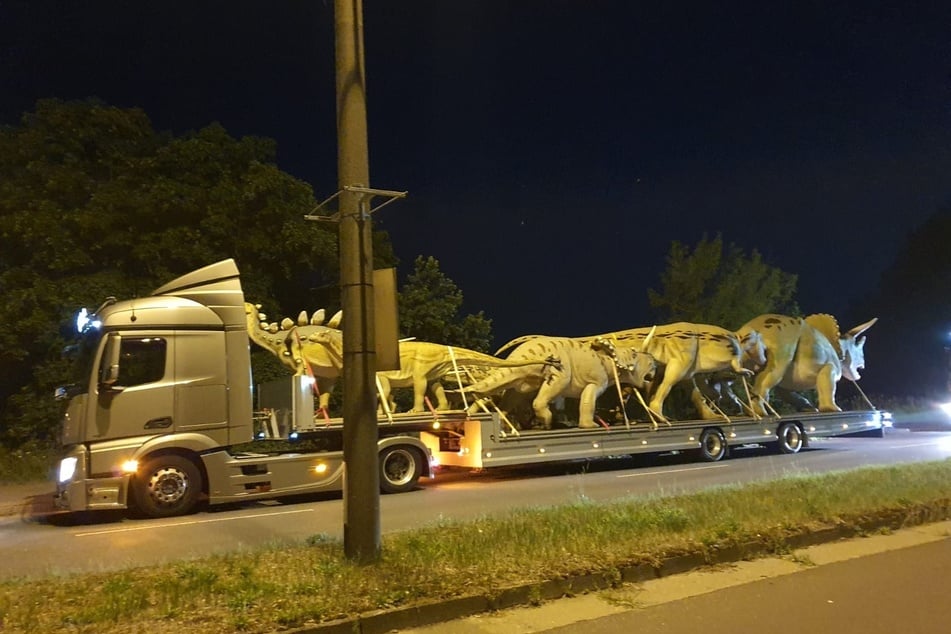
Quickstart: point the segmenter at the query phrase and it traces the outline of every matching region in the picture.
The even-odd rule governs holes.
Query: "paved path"
[[[911,632],[918,634],[947,634],[951,629],[951,601],[947,600],[951,573],[951,521],[899,531],[892,535],[868,537],[812,547],[782,558],[772,558],[692,572],[574,598],[557,600],[538,607],[513,609],[420,628],[400,630],[402,634],[499,634],[544,632],[551,634],[613,634],[625,631],[640,634],[666,634],[692,632],[714,634],[830,632],[872,634]]]

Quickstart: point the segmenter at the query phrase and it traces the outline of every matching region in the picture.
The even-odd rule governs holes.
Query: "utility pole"
[[[375,374],[376,370],[372,273],[373,269],[371,220],[368,195],[347,188],[369,188],[368,145],[362,0],[335,0],[335,34],[339,201],[339,240],[342,305],[344,317],[343,340],[344,351],[343,372],[345,389],[343,408],[343,448],[345,468],[344,493],[344,547],[346,556],[357,564],[368,564],[379,561],[381,546],[379,469],[378,465]]]

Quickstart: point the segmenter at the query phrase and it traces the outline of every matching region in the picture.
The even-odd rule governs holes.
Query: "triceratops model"
[[[824,314],[811,315],[805,319],[774,314],[765,314],[751,320],[739,330],[740,334],[754,330],[760,333],[767,350],[767,361],[763,370],[756,374],[753,387],[754,408],[761,414],[765,415],[770,392],[775,387],[790,391],[816,389],[818,396],[818,409],[822,412],[842,411],[835,402],[836,385],[842,376],[854,382],[860,379],[859,370],[864,368],[864,349],[865,337],[856,338],[877,322],[876,317],[841,335],[836,321],[832,316]]]
[[[657,368],[654,359],[633,346],[616,345],[608,340],[583,341],[576,339],[552,337],[535,337],[517,346],[508,357],[509,361],[547,359],[551,362],[544,365],[527,365],[523,367],[494,369],[485,378],[465,388],[465,392],[479,394],[495,394],[511,388],[523,393],[537,392],[532,403],[536,418],[549,430],[552,420],[551,401],[563,397],[580,399],[578,427],[583,428],[597,427],[594,420],[595,400],[616,380],[640,389],[648,387]]]
[[[756,332],[750,331],[742,335],[717,326],[679,322],[652,327],[638,328],[599,335],[575,338],[578,342],[589,342],[599,339],[614,341],[620,346],[631,346],[651,355],[663,369],[663,380],[653,389],[649,406],[652,414],[664,420],[663,411],[664,402],[675,384],[699,374],[723,371],[730,371],[740,374],[753,375],[746,366],[765,362],[763,343]],[[496,354],[532,339],[538,335],[528,335],[514,340],[504,345]]]

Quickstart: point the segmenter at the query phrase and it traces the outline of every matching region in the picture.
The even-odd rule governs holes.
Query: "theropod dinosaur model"
[[[589,342],[599,339],[613,340],[620,346],[628,345],[651,355],[663,370],[663,378],[653,389],[649,406],[652,413],[664,420],[663,410],[664,402],[675,384],[697,375],[727,370],[748,376],[754,374],[745,365],[765,362],[763,342],[755,331],[751,330],[741,335],[714,325],[679,322],[671,324],[625,330],[597,335],[574,338],[578,342]],[[529,335],[511,341],[498,350],[497,354],[539,336]]]
[[[842,411],[835,402],[836,385],[843,376],[852,381],[859,381],[859,370],[864,369],[864,349],[865,337],[858,336],[877,322],[876,317],[841,335],[836,320],[829,314],[814,314],[804,319],[774,314],[765,314],[751,320],[740,329],[739,333],[759,331],[766,346],[767,360],[764,369],[755,376],[753,387],[755,410],[764,415],[772,388],[784,388],[793,399],[795,390],[816,389],[818,396],[818,410],[822,412]],[[797,397],[798,404],[811,406],[804,398]]]
[[[492,394],[511,389],[524,393],[538,391],[532,403],[536,417],[546,429],[550,429],[552,418],[550,402],[563,397],[580,399],[578,426],[582,428],[597,427],[594,420],[595,400],[616,380],[640,389],[649,385],[656,368],[655,362],[651,355],[640,352],[635,346],[619,344],[606,340],[583,341],[569,338],[535,337],[521,343],[509,355],[508,360],[548,359],[552,362],[543,366],[534,365],[517,368],[500,368],[492,370],[488,376],[464,389],[467,393]]]

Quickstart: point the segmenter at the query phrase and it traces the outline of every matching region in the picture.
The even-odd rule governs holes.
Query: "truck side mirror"
[[[112,389],[119,377],[120,366],[121,335],[117,334],[109,334],[107,337],[99,371],[99,380],[100,388]]]

